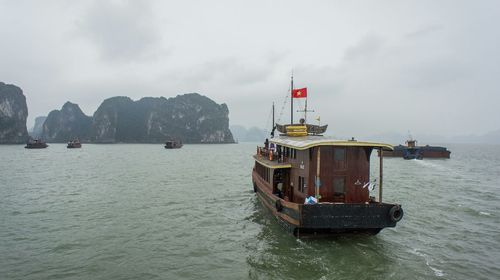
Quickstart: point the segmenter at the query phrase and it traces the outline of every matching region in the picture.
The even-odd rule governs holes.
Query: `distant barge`
[[[401,157],[405,159],[412,159],[435,158],[444,158],[449,159],[451,153],[446,147],[434,146],[428,146],[430,145],[422,146],[417,146],[417,141],[412,139],[406,141],[406,146],[402,145],[394,146],[394,151],[383,150],[383,157]],[[379,154],[380,157],[380,151]]]

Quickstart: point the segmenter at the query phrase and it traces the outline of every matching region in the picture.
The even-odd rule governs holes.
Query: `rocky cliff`
[[[46,116],[40,116],[36,118],[35,117],[35,122],[33,127],[30,132],[29,130],[28,132],[31,137],[35,139],[42,137],[43,129],[43,125],[44,123],[47,118]]]
[[[66,102],[63,106],[61,110],[52,110],[43,124],[42,133],[42,139],[48,142],[66,142],[75,138],[78,138],[82,141],[89,141],[92,122],[92,118],[84,114],[77,104]]]
[[[262,129],[256,127],[252,127],[248,129],[243,126],[239,125],[234,125],[230,127],[231,132],[232,132],[235,139],[236,139],[241,142],[260,142],[269,137],[270,137],[269,132],[266,131]]]
[[[28,114],[26,99],[22,91],[19,87],[0,82],[0,144],[14,144],[25,143],[28,138],[28,134],[26,125],[26,121]]]
[[[179,139],[186,143],[233,143],[234,139],[229,128],[228,109],[226,104],[218,104],[206,97],[195,93],[191,93],[167,99],[163,97],[157,98],[147,97],[135,102],[127,97],[115,97],[105,100],[94,114],[92,128],[92,141],[101,143],[128,142],[160,143],[170,139]]]

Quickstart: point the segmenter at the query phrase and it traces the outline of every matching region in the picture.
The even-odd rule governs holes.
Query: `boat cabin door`
[[[288,183],[289,179],[289,170],[287,169],[276,169],[274,170],[273,183],[273,193],[284,200],[287,195],[289,198],[289,187]]]

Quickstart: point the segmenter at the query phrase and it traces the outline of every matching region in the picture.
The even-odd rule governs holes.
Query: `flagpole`
[[[293,73],[292,71],[291,80],[291,87],[290,91],[291,101],[291,125],[293,125]]]
[[[306,95],[305,105],[304,116],[305,124],[307,124],[307,104],[308,96]]]

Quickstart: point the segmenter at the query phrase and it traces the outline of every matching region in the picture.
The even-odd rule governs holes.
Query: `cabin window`
[[[272,170],[262,165],[257,163],[256,166],[256,170],[258,175],[263,179],[268,182],[270,182],[270,177],[271,179],[270,173]]]
[[[345,193],[345,177],[334,177],[333,184],[334,191],[334,195],[344,195]]]
[[[296,159],[296,149],[291,149],[291,158]]]
[[[301,191],[303,193],[307,193],[307,185],[306,178],[301,176],[299,176],[299,182],[298,187],[300,192]]]
[[[344,161],[345,159],[345,148],[334,148],[334,160],[337,161]]]
[[[346,148],[344,147],[335,147],[334,150],[334,169],[345,169],[346,167]]]

